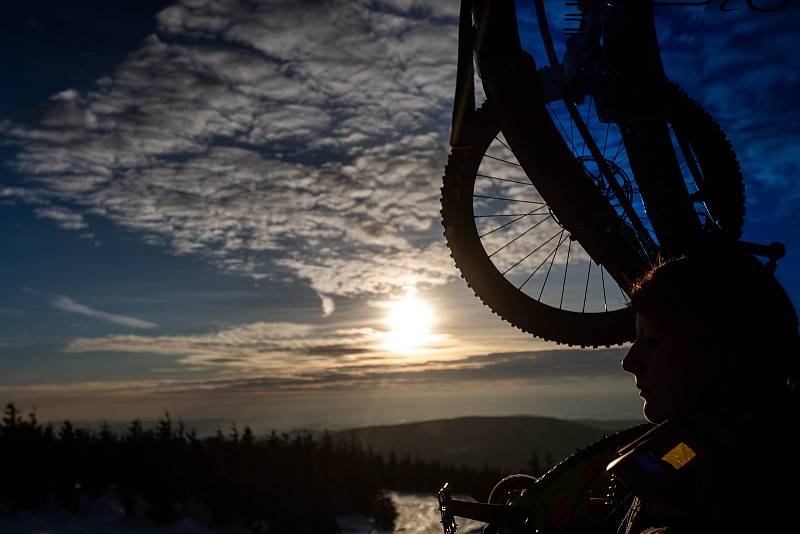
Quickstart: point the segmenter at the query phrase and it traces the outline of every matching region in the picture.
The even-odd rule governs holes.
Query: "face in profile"
[[[654,424],[693,412],[712,395],[716,385],[716,359],[708,350],[704,350],[699,333],[693,333],[669,326],[643,314],[636,314],[636,340],[623,360],[623,368],[635,376],[637,386],[644,401],[643,411],[646,418]]]

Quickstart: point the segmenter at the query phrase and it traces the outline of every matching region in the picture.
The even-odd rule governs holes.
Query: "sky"
[[[470,292],[450,259],[439,222],[439,190],[447,153],[455,78],[458,2],[429,0],[263,1],[215,0],[79,2],[32,1],[6,9],[0,24],[0,62],[6,75],[0,94],[0,394],[46,420],[155,419],[168,410],[174,419],[245,421],[260,429],[336,428],[469,415],[533,414],[570,418],[640,418],[641,404],[630,377],[618,365],[626,348],[577,349],[537,339],[501,321]],[[776,273],[796,304],[800,295],[799,182],[798,177],[800,66],[797,3],[734,1],[656,8],[656,22],[667,74],[710,112],[730,138],[742,166],[747,194],[744,240],[783,243],[789,248]]]

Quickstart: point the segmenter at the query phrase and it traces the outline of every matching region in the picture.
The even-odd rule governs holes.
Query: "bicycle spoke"
[[[473,198],[481,198],[513,202],[525,203],[543,205],[547,204],[543,202],[515,199],[507,198],[473,194]]]
[[[527,283],[550,258],[553,253],[557,250],[561,243],[561,237],[565,230],[561,229],[563,230],[558,234],[559,238],[559,243],[557,243],[556,248],[547,255],[544,259],[536,268],[517,289],[521,290]],[[552,240],[552,236],[548,241]]]
[[[602,154],[605,158],[605,153],[607,145],[608,136],[611,124],[609,122],[607,125],[604,141],[603,147]]]
[[[530,182],[526,182],[504,178],[487,175],[477,173],[475,176],[495,180],[513,183],[532,187],[536,187]]]
[[[518,163],[513,162],[500,158],[486,154],[484,154],[484,157],[492,159],[511,165],[519,167],[521,167],[522,166]]]
[[[619,289],[627,306],[630,304],[624,291],[621,286],[618,286]]]
[[[675,137],[681,149],[681,153],[685,162],[685,166],[689,168],[689,173],[695,185],[698,189],[702,189],[705,184],[705,178],[697,160],[696,156],[690,145],[685,140]]]
[[[473,215],[473,218],[484,218],[507,217],[516,217],[525,215],[529,215],[532,213],[530,212],[526,214],[522,213],[495,214],[487,215]],[[544,214],[536,214],[539,215],[546,215]]]
[[[649,217],[639,216],[639,218],[643,228],[652,234],[654,231],[652,227],[652,224],[649,224]]]
[[[556,233],[524,257],[511,266],[502,273],[504,275],[506,274],[525,260],[534,254],[544,246],[555,238],[555,237],[560,235],[560,233]],[[519,289],[521,289],[521,285]]]
[[[574,122],[572,119],[570,122],[570,142],[573,147],[574,147],[574,139],[573,134],[574,126]]]
[[[604,269],[602,265],[601,266],[601,278],[603,294],[604,304],[604,311],[607,312],[608,308],[606,296],[606,292],[604,280],[604,274],[603,276]]]
[[[547,106],[550,112],[551,116],[555,117],[556,120],[564,135],[565,140],[567,140],[567,134],[566,130],[557,114],[553,111],[552,107],[549,103]],[[577,151],[573,143],[570,141],[573,153],[577,152]]]
[[[587,110],[585,122],[587,126],[587,128],[590,123],[590,120],[592,107],[591,102],[592,104],[592,96],[590,95],[587,105]],[[583,157],[585,153],[586,145],[585,139],[581,149],[581,157]]]
[[[570,239],[568,246],[568,252],[565,266],[564,279],[563,277],[561,296],[560,300],[559,309],[562,309],[567,275],[570,256],[571,250],[572,239]]]
[[[504,146],[508,151],[513,153],[513,152],[508,145],[497,136],[495,136],[494,139]]]
[[[534,213],[539,210],[543,209],[546,206],[541,206],[526,214],[524,214],[495,228],[494,229],[483,234],[478,236],[481,239],[493,233],[514,223]],[[548,215],[548,218],[552,216],[553,215]],[[541,222],[547,219],[543,219]]]
[[[617,157],[619,156],[620,152],[624,147],[624,142],[621,138],[616,149],[614,156],[611,159],[611,161],[616,161]]]
[[[584,295],[582,310],[581,312],[583,313],[585,312],[586,300],[587,300],[588,288],[590,277],[592,262],[591,258],[588,263],[587,277],[586,280]]]
[[[546,276],[541,288],[539,296],[537,300],[540,301],[550,273],[555,259],[557,255],[558,250],[563,243],[563,239],[559,238],[559,242],[554,250]],[[563,235],[563,230],[562,233]]]
[[[516,241],[525,235],[529,232],[537,227],[550,218],[548,217],[538,222],[534,225],[521,234],[516,237],[488,256],[490,258]]]

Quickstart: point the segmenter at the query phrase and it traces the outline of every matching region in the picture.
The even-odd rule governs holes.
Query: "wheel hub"
[[[623,208],[620,200],[608,180],[607,175],[603,173],[597,159],[590,155],[576,158],[582,165],[587,174],[598,188],[603,196],[616,211],[622,219],[628,222],[629,217]],[[613,178],[619,186],[625,199],[629,204],[633,202],[634,194],[636,189],[634,183],[621,167],[611,160],[604,158],[603,163],[610,172]]]

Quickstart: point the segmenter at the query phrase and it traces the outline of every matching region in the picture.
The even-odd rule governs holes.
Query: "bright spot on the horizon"
[[[431,331],[434,321],[434,316],[430,306],[412,294],[408,294],[403,298],[387,304],[388,313],[385,320],[389,329],[386,333],[385,344],[389,350],[399,353],[412,353],[428,344],[431,340]]]

